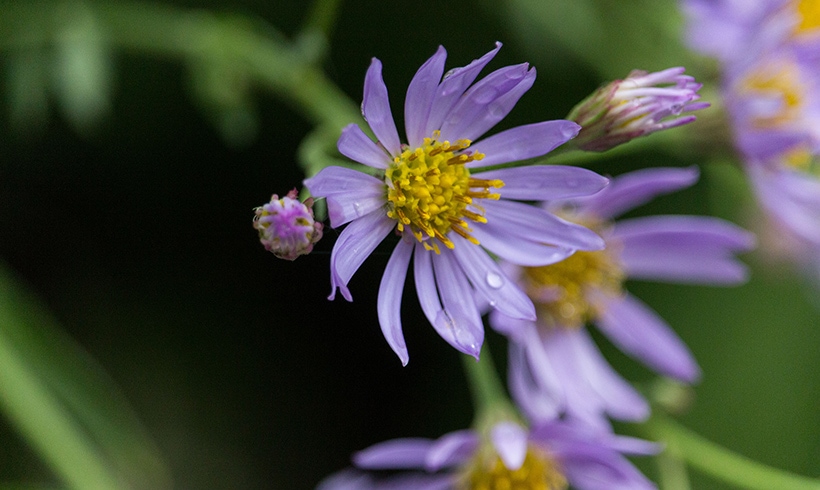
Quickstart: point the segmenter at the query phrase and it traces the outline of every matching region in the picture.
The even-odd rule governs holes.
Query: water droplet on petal
[[[504,278],[500,275],[491,271],[486,273],[486,281],[488,286],[494,289],[500,289],[504,284]]]
[[[362,212],[361,205],[359,202],[354,202],[352,205],[356,216],[360,217],[362,216]]]

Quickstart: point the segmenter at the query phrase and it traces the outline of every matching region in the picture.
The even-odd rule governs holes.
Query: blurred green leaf
[[[44,306],[18,283],[3,265],[0,269],[0,406],[12,423],[66,485],[82,489],[106,489],[129,488],[159,489],[170,488],[170,477],[157,449],[118,389],[97,363],[59,328]]]
[[[555,61],[562,61],[561,51],[579,60],[607,80],[623,78],[633,69],[655,71],[673,66],[690,65],[694,58],[683,46],[680,40],[681,16],[675,0],[634,0],[627,2],[620,0],[511,0],[499,9],[496,3],[483,1],[489,11],[501,11],[512,35],[517,36],[534,62],[553,65]]]
[[[91,130],[110,112],[113,72],[110,48],[104,32],[92,12],[84,3],[77,1],[58,6],[65,13],[61,18],[61,26],[55,31],[55,52],[53,68],[53,86],[59,103],[65,115],[78,131],[85,133]]]

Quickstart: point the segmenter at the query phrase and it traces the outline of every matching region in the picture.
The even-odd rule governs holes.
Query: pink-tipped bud
[[[298,256],[307,254],[311,252],[314,244],[322,238],[323,223],[315,222],[312,208],[314,199],[310,198],[303,202],[299,202],[297,192],[294,188],[284,197],[280,199],[276,194],[272,195],[270,202],[256,208],[253,226],[259,233],[260,242],[264,245],[265,249],[271,252],[277,257],[288,260],[295,260]]]
[[[700,97],[697,92],[703,86],[692,77],[684,74],[685,68],[679,67],[652,73],[634,69],[625,80],[616,80],[600,88],[572,109],[567,118],[582,126],[580,133],[571,143],[578,149],[589,151],[605,151],[635,138],[695,121],[695,116],[682,114],[709,107],[710,103],[696,102]]]

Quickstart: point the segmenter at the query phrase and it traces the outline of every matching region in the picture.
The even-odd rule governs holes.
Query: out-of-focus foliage
[[[0,216],[2,272],[0,283],[0,482],[83,488],[311,488],[324,476],[348,464],[350,453],[378,441],[404,435],[435,436],[470,424],[470,401],[457,356],[434,334],[413,298],[404,300],[405,336],[415,355],[403,369],[383,341],[373,305],[390,248],[378,250],[354,278],[355,303],[327,302],[329,252],[337,232],[329,229],[312,254],[293,263],[277,260],[260,246],[252,224],[253,206],[302,184],[298,164],[333,160],[333,140],[343,124],[355,117],[365,70],[374,55],[384,62],[387,87],[405,87],[417,66],[443,44],[455,66],[465,64],[500,40],[506,44],[492,67],[528,61],[538,68],[538,80],[503,126],[560,117],[601,83],[639,68],[650,70],[682,65],[693,74],[709,73],[712,64],[687,52],[679,41],[680,17],[672,0],[518,0],[507,2],[382,2],[374,0],[342,3],[329,39],[298,35],[311,7],[304,2],[33,2],[0,1]],[[770,255],[760,252],[747,256],[754,272],[750,283],[734,290],[639,283],[628,287],[660,313],[689,344],[705,373],[681,422],[711,440],[758,461],[808,476],[820,475],[819,349],[817,290]],[[631,143],[590,168],[606,175],[643,167],[700,165],[704,172],[700,185],[643,207],[641,213],[714,214],[759,231],[761,220],[731,153],[718,106],[661,143]],[[612,348],[604,353],[630,380],[650,384],[650,374]],[[268,61],[286,56],[268,49],[288,44],[301,63],[293,74]],[[698,473],[691,473],[692,488],[731,488]],[[316,128],[323,110],[309,104],[335,105],[336,122]],[[180,41],[176,51],[158,51],[149,36]],[[502,367],[504,342],[490,333],[489,343]],[[340,88],[337,93],[322,84],[321,71]],[[390,92],[393,108],[401,107],[404,93]]]

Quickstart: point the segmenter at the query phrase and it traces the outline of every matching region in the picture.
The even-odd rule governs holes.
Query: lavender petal
[[[639,170],[622,175],[612,181],[606,189],[590,198],[579,201],[580,210],[605,219],[612,218],[649,201],[659,195],[672,192],[692,185],[698,180],[699,172],[695,166],[687,168],[654,168]]]
[[[384,336],[390,346],[400,359],[404,367],[410,361],[402,331],[400,311],[402,293],[411,254],[413,248],[412,244],[401,240],[397,245],[390,257],[381,281],[378,296],[378,307],[377,307],[379,322]]]
[[[535,309],[532,302],[523,291],[507,278],[496,262],[490,258],[484,250],[459,236],[453,236],[455,247],[452,252],[473,286],[486,300],[492,307],[511,317],[532,320],[536,319]]]
[[[410,148],[420,147],[424,138],[432,135],[428,131],[428,121],[444,70],[444,65],[447,55],[446,50],[440,45],[435,54],[421,66],[409,84],[405,100],[404,110],[405,118],[405,128]]]
[[[434,441],[422,438],[403,438],[385,441],[371,446],[354,454],[353,461],[356,466],[363,469],[419,469],[424,468],[424,464],[428,451],[433,447]]]
[[[394,156],[400,154],[400,141],[390,107],[387,89],[382,77],[382,63],[374,57],[365,77],[364,92],[362,107],[362,114],[378,139],[380,144],[385,147],[390,154]]]
[[[505,67],[490,74],[468,89],[444,120],[441,129],[441,138],[447,140],[455,140],[466,139],[474,141],[501,120],[509,113],[520,98],[534,83],[536,72],[534,68],[528,70],[528,64],[523,64]]]
[[[337,148],[341,154],[355,161],[374,168],[385,169],[389,166],[391,159],[384,149],[380,147],[369,138],[361,129],[357,124],[350,124],[343,129],[337,143]]]
[[[525,204],[506,200],[492,201],[484,200],[482,203],[488,223],[482,226],[489,233],[501,233],[500,237],[506,237],[507,240],[523,238],[529,240],[557,246],[585,250],[602,250],[605,246],[605,242],[601,237],[584,227],[559,218],[542,209]]]
[[[608,179],[592,171],[577,167],[550,165],[540,165],[538,166],[517,167],[488,171],[475,174],[476,178],[487,179],[499,179],[504,182],[504,186],[496,191],[502,198],[509,199],[543,201],[572,198],[592,195],[604,189],[610,183]]]
[[[428,452],[425,462],[425,469],[431,472],[457,465],[463,464],[472,456],[479,445],[480,441],[475,431],[471,430],[462,430],[449,433],[436,440]]]
[[[576,136],[582,127],[572,121],[554,120],[516,127],[499,133],[482,140],[470,147],[471,151],[483,153],[485,157],[481,160],[470,161],[469,167],[474,168],[519,161],[544,155]]]
[[[328,211],[332,227],[336,228],[372,212],[384,206],[384,183],[373,177],[351,169],[333,166],[325,168],[315,176],[305,180],[304,184],[314,197],[327,197]]]
[[[631,295],[627,294],[621,298],[609,300],[605,305],[597,323],[598,328],[623,351],[639,360],[660,373],[690,383],[699,379],[701,373],[699,367],[684,343],[658,315]]]
[[[478,359],[484,336],[483,326],[478,309],[472,295],[473,291],[456,258],[449,249],[443,249],[439,255],[429,251],[426,252],[433,255],[432,259],[438,293],[441,299],[444,310],[438,314],[434,326],[441,336],[458,350]]]
[[[697,284],[736,284],[745,280],[748,274],[746,266],[733,257],[733,253],[748,251],[755,245],[754,235],[728,222],[710,217],[688,216],[654,216],[621,221],[616,223],[613,238],[623,247],[619,257],[629,277],[636,279],[679,282]]]
[[[510,421],[502,421],[493,426],[490,432],[490,439],[498,455],[508,470],[515,471],[521,468],[524,462],[527,453],[528,445],[528,434],[526,430],[518,424]]]
[[[335,299],[336,287],[340,289],[344,298],[348,301],[353,301],[347,285],[352,276],[370,254],[395,226],[395,221],[389,218],[382,211],[374,211],[350,223],[342,232],[333,248],[331,255],[331,277],[332,289],[329,300]]]
[[[496,47],[478,59],[474,60],[465,67],[456,68],[447,73],[438,87],[427,124],[423,134],[431,134],[433,130],[440,129],[446,117],[467,89],[473,82],[479,73],[494,57],[503,45],[496,41]]]

